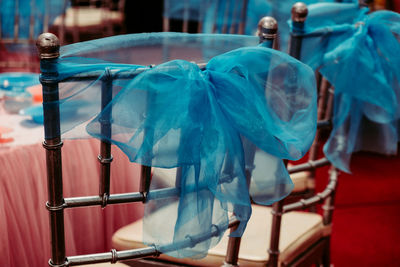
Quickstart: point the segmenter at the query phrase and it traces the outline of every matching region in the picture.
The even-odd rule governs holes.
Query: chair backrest
[[[113,111],[107,109],[113,96],[113,83],[113,79],[118,79],[128,81],[144,71],[152,68],[152,66],[139,68],[134,67],[128,71],[106,69],[100,80],[95,72],[87,71],[83,74],[71,75],[65,78],[60,67],[58,74],[53,64],[59,64],[61,60],[57,61],[59,57],[60,42],[55,35],[47,33],[39,37],[37,43],[41,60],[41,81],[43,88],[43,104],[45,139],[43,145],[46,150],[46,155],[48,167],[49,200],[46,205],[50,214],[50,223],[53,248],[50,264],[61,266],[67,264],[73,265],[122,260],[130,258],[137,258],[147,256],[156,255],[160,252],[157,247],[118,252],[114,250],[108,253],[67,257],[65,253],[65,242],[63,216],[65,209],[70,208],[98,205],[104,207],[110,204],[137,202],[146,202],[149,190],[150,180],[150,167],[143,166],[139,192],[111,195],[110,190],[110,165],[112,160],[110,139],[111,135],[110,117]],[[100,133],[105,136],[101,139],[100,154],[98,158],[100,163],[100,187],[99,194],[95,196],[64,198],[62,187],[62,176],[61,153],[62,142],[61,138],[62,128],[61,118],[63,114],[60,110],[62,103],[58,101],[60,97],[59,84],[71,82],[96,81],[101,84],[101,109],[104,113],[99,121]],[[212,231],[205,236],[194,236],[189,239],[196,243],[220,234],[216,226]],[[176,194],[176,188],[169,188],[157,192],[158,196],[163,197]],[[254,44],[255,37],[239,37],[243,40],[243,44],[250,43]],[[223,49],[227,49],[225,46],[240,47],[242,40],[237,43],[224,43]],[[209,53],[219,53],[213,49],[208,51],[204,51],[206,58]],[[71,49],[79,51],[79,44],[70,46]],[[237,221],[229,222],[230,227],[237,225]],[[204,63],[197,64],[200,69],[204,68]],[[151,130],[146,131],[146,136],[151,136]],[[166,35],[168,40],[173,43],[170,35]],[[149,48],[148,54],[152,54],[153,50]],[[142,49],[138,40],[138,50]],[[147,40],[143,34],[139,36]],[[222,41],[226,41],[222,37],[218,37]],[[94,94],[99,95],[99,91]],[[208,43],[212,46],[213,42]]]
[[[201,93],[208,92],[209,89],[213,89],[208,80],[204,83],[200,82],[204,79],[217,80],[216,85],[220,86],[221,91],[229,87],[221,86],[225,83],[219,83],[215,76],[211,77],[197,73],[206,66],[204,63],[199,63],[196,68],[192,63],[179,61],[171,61],[172,66],[168,65],[162,65],[152,71],[153,66],[145,66],[112,64],[106,68],[104,62],[107,58],[99,58],[99,60],[88,60],[84,53],[94,53],[94,55],[100,55],[101,50],[97,50],[99,41],[103,41],[105,51],[116,51],[111,55],[107,55],[113,57],[117,54],[126,58],[127,53],[125,49],[129,43],[136,43],[137,49],[141,49],[142,53],[129,53],[130,56],[138,56],[146,60],[153,60],[155,59],[145,57],[142,40],[148,41],[152,44],[146,46],[148,53],[154,55],[154,48],[160,50],[159,45],[169,44],[167,43],[182,45],[177,40],[183,41],[189,44],[187,48],[191,58],[197,54],[192,52],[193,44],[193,40],[200,40],[200,44],[211,46],[209,50],[205,49],[201,46],[202,57],[210,58],[210,53],[218,54],[227,51],[243,46],[254,46],[257,42],[257,38],[250,36],[244,36],[232,35],[228,41],[225,39],[229,37],[225,35],[196,35],[191,37],[185,34],[178,34],[182,39],[173,39],[174,34],[166,33],[165,34],[145,35],[138,35],[137,39],[131,41],[132,36],[121,36],[114,38],[112,43],[110,38],[81,44],[75,44],[69,46],[63,50],[63,57],[59,58],[59,50],[60,46],[58,38],[51,34],[42,34],[39,38],[37,43],[41,60],[41,82],[43,86],[43,105],[45,137],[44,146],[46,150],[46,154],[48,166],[49,198],[47,205],[50,214],[50,224],[52,231],[52,239],[53,247],[52,256],[50,263],[54,265],[62,265],[67,263],[71,265],[84,264],[109,261],[113,262],[130,258],[136,258],[159,254],[161,250],[155,245],[145,249],[140,249],[118,252],[113,250],[109,253],[101,253],[101,254],[66,257],[65,252],[65,243],[63,219],[63,209],[98,205],[104,207],[109,204],[125,203],[143,201],[141,202],[153,201],[154,199],[161,198],[161,202],[165,202],[165,198],[172,197],[176,198],[178,192],[182,198],[183,193],[192,193],[190,183],[188,189],[182,190],[178,186],[150,192],[152,195],[152,199],[148,199],[150,182],[151,178],[149,165],[164,165],[159,162],[153,162],[152,153],[159,153],[160,157],[170,163],[171,157],[166,157],[159,151],[153,151],[153,138],[161,138],[153,132],[155,127],[145,127],[143,134],[138,131],[134,136],[144,140],[144,146],[151,142],[151,147],[137,150],[132,150],[122,143],[128,144],[132,139],[128,134],[124,134],[125,124],[117,122],[122,114],[111,103],[114,94],[113,90],[121,90],[122,85],[130,83],[134,77],[143,78],[143,75],[150,73],[152,75],[159,74],[158,70],[165,70],[169,75],[178,69],[178,75],[182,69],[181,65],[183,64],[183,70],[190,71],[193,67],[193,72],[189,75],[188,82],[195,83],[194,87],[201,86],[205,88]],[[61,95],[68,98],[60,101],[59,83],[75,82],[76,83],[86,81],[94,85],[95,91],[90,97],[87,104],[96,101],[100,102],[100,114],[95,120],[96,125],[92,124],[85,128],[93,135],[98,136],[101,141],[101,145],[100,154],[98,158],[101,165],[99,194],[96,196],[63,198],[62,185],[61,150],[62,142],[60,133],[64,132],[65,126],[69,129],[73,127],[69,124],[63,124],[61,118],[65,114],[59,108],[65,106],[69,100],[74,100],[78,93],[82,92],[79,86],[77,94],[73,91],[69,91]],[[236,63],[238,59],[243,59],[247,65],[250,56],[254,59],[258,60],[257,67],[254,67],[255,60],[251,60],[249,67],[253,74],[248,81],[251,82],[253,89],[257,92],[254,96],[250,94],[251,101],[246,102],[253,106],[252,102],[256,96],[264,99],[264,96],[257,93],[268,87],[275,88],[270,84],[268,72],[274,67],[273,59],[278,61],[277,73],[286,77],[286,72],[281,70],[282,65],[284,68],[289,64],[293,64],[298,72],[304,72],[304,75],[298,75],[298,77],[302,77],[295,86],[288,88],[288,90],[297,90],[299,87],[307,91],[307,96],[310,92],[310,97],[314,98],[312,76],[308,68],[304,68],[304,66],[298,62],[282,55],[272,50],[251,47],[246,53],[242,53],[242,50],[236,50],[232,53],[239,56],[231,59]],[[128,156],[134,160],[137,155],[141,154],[139,162],[144,165],[142,168],[141,184],[139,192],[112,195],[109,188],[110,170],[110,165],[112,160],[111,151],[111,142],[115,142]],[[150,88],[157,88],[155,95],[148,94],[140,95],[142,100],[135,104],[130,102],[126,104],[133,105],[144,112],[148,112],[146,116],[139,115],[141,119],[157,119],[152,112],[163,114],[170,109],[172,103],[180,108],[183,98],[179,95],[179,101],[175,101],[168,95],[159,95],[164,91],[158,88],[159,84],[155,87],[153,79],[144,85]],[[227,186],[233,185],[233,189],[237,189],[246,188],[246,185],[238,187],[230,179],[245,178],[244,175],[250,176],[251,169],[243,169],[244,164],[232,163],[230,158],[237,155],[230,155],[224,148],[218,153],[222,155],[227,154],[226,158],[222,160],[220,170],[232,176],[228,177],[223,176],[217,186],[221,183],[227,183]],[[222,235],[219,225],[212,224],[211,229],[207,229],[205,234],[198,234],[186,236],[183,241],[173,245],[173,249],[180,249],[180,247],[195,246],[199,242],[203,242],[209,240],[213,237]],[[187,155],[192,149],[185,146],[193,140],[187,140],[188,137],[193,138],[193,132],[189,129],[189,136],[181,134],[175,130],[177,126],[173,124],[170,131],[174,134],[178,133],[180,140],[177,150],[184,155],[183,160],[185,160],[183,164],[185,175],[194,175],[198,172],[194,169],[187,168]],[[242,209],[246,212],[239,211],[236,207],[237,203],[231,204],[235,213],[242,215],[237,217],[233,216],[228,222],[228,216],[225,217],[226,223],[223,219],[221,226],[224,230],[228,227],[233,227],[238,226],[238,231],[240,231],[238,220],[244,221],[250,215],[247,211],[250,207],[250,199],[244,195],[244,201],[249,205]],[[214,58],[218,64],[210,65],[209,75],[214,75],[219,72],[213,71],[213,68],[218,69],[220,66],[224,71],[227,67],[227,71],[239,80],[247,81],[246,75],[242,75],[241,67],[231,69],[233,62],[224,60],[218,61]],[[276,33],[276,23],[272,20],[266,20],[261,25],[259,32],[261,41],[266,41],[264,45],[268,47],[272,46],[272,39]],[[231,133],[232,142],[228,136],[221,139],[232,146],[232,150],[237,151],[234,141],[242,147],[242,142],[236,138],[240,132],[235,133]],[[185,115],[187,109],[189,117],[196,119],[202,113],[197,110],[198,105],[194,107],[183,105]],[[231,126],[227,126],[218,116],[224,116],[225,112],[220,112],[216,109],[216,120],[221,121],[220,127],[226,126],[221,133],[223,136],[230,131],[235,131]],[[305,153],[306,145],[297,146],[297,142],[294,146],[293,151],[296,155]],[[278,156],[274,156],[272,161],[280,171],[285,171]],[[160,144],[164,145],[168,148],[177,142],[170,143],[171,138],[158,141]],[[229,258],[235,254],[235,245],[234,243],[228,253],[227,261],[235,261]],[[267,57],[271,56],[271,66],[260,59],[260,54]],[[231,92],[238,92],[240,97],[237,97],[237,101],[243,101],[243,95],[240,93],[242,88],[239,84],[238,89]],[[280,143],[276,143],[278,153],[288,154],[290,158],[292,150],[281,152],[278,147],[280,147]],[[215,39],[221,40],[221,51],[215,49]],[[306,101],[307,109],[313,111],[313,101]],[[230,79],[224,78],[226,73],[221,70],[221,81],[230,82]],[[171,102],[160,104],[160,97],[172,100]],[[167,78],[164,87],[170,90],[174,88],[167,83],[171,80]],[[91,112],[88,116],[77,121],[88,121],[86,120],[94,117]],[[313,115],[307,116],[309,124],[314,124]],[[122,117],[136,121],[136,116],[127,115]],[[264,142],[264,137],[257,136],[255,141]],[[189,104],[204,98],[192,98],[188,103]],[[203,183],[195,183],[200,185],[200,193],[205,190]],[[224,207],[221,204],[221,207],[211,206],[212,211],[217,210]],[[157,105],[151,106],[146,105],[148,101],[157,103]],[[279,179],[288,180],[287,175],[276,177]],[[81,59],[75,66],[72,61],[77,58]],[[180,163],[182,155],[178,154],[175,156]],[[259,67],[265,70],[260,78]],[[176,90],[170,91],[173,96],[178,96]],[[220,129],[216,127],[205,127],[209,130]],[[113,86],[113,80],[118,79],[117,86]],[[260,101],[260,108],[264,107],[264,100]],[[184,124],[178,129],[185,130],[186,125]],[[180,164],[172,162],[170,168]],[[125,100],[125,97],[121,97],[119,93],[118,100]],[[278,197],[274,192],[271,201]],[[199,77],[192,80],[192,75],[196,76],[196,72]],[[226,194],[230,197],[235,197],[237,194]],[[307,138],[311,139],[309,132],[306,131]],[[169,251],[171,248],[167,245],[164,250]],[[210,192],[213,201],[218,201]],[[239,179],[238,183],[244,183],[243,179]],[[245,155],[238,160],[243,162]],[[165,39],[159,39],[160,35],[166,37]],[[233,167],[241,169],[234,172]],[[223,94],[218,97],[232,96]],[[180,114],[171,114],[171,118],[178,115]],[[216,135],[212,132],[209,137],[213,137]],[[233,54],[228,53],[223,56],[230,56]],[[244,128],[252,128],[246,124]],[[275,142],[275,138],[271,138],[271,142]],[[158,81],[159,77],[158,75],[154,81]],[[180,207],[183,209],[188,205],[184,205]],[[229,86],[230,91],[235,87]],[[265,116],[266,122],[270,117]],[[174,120],[166,120],[170,122],[174,123]],[[198,39],[199,36],[207,39]],[[194,86],[185,86],[192,89]],[[218,101],[211,100],[212,104]],[[137,78],[138,82],[144,81]],[[208,171],[203,173],[208,176]],[[268,182],[267,187],[272,187]],[[138,88],[137,84],[132,88]],[[118,117],[114,117],[115,113],[117,113]],[[304,79],[308,81],[303,84]],[[279,98],[280,94],[274,96]],[[249,123],[246,117],[245,122]],[[94,65],[98,61],[99,65]],[[245,189],[244,193],[249,193]],[[285,113],[282,117],[286,118]],[[216,219],[220,220],[219,215]],[[88,88],[86,85],[82,88]],[[229,111],[235,114],[235,111]],[[212,147],[210,152],[214,151]],[[211,163],[203,166],[209,166]],[[271,89],[272,93],[276,92]],[[242,149],[238,150],[239,154]],[[66,65],[62,64],[66,61]],[[101,90],[101,94],[100,92],[95,90]],[[188,95],[192,97],[192,93]],[[297,111],[295,107],[293,111]],[[225,208],[222,212],[226,212]],[[178,180],[178,185],[181,186]],[[204,181],[208,183],[211,181]]]
[[[186,0],[182,1],[174,0],[164,0],[163,25],[163,31],[167,32],[170,31],[215,33],[244,34],[245,25],[247,12],[248,0],[224,0],[212,1]]]

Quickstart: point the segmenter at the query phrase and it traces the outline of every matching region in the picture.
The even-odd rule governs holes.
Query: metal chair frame
[[[285,204],[284,200],[274,204],[272,213],[273,217],[270,248],[269,252],[270,256],[269,266],[278,266],[279,258],[279,239],[281,220],[281,216],[285,213],[296,210],[310,209],[314,212],[317,204],[323,204],[323,225],[328,226],[332,224],[332,219],[334,208],[335,191],[337,187],[339,171],[332,166],[330,170],[328,184],[322,192],[315,194],[315,188],[309,188],[311,197],[302,199],[293,203]],[[311,184],[315,184],[315,172],[317,168],[331,164],[326,158],[318,155],[321,144],[321,131],[325,128],[332,128],[332,115],[333,107],[334,89],[326,79],[317,74],[319,82],[318,91],[318,111],[317,115],[318,123],[318,127],[315,139],[309,151],[307,168],[304,168],[300,165],[296,165],[288,169],[290,173],[300,172],[305,170],[309,171],[309,177]],[[289,263],[281,263],[281,266],[308,266],[312,264],[321,264],[326,267],[330,266],[330,235],[322,238],[315,243],[307,250],[300,254],[296,259]],[[289,54],[294,57],[300,59],[301,55],[302,37],[301,33],[308,14],[307,6],[300,2],[293,5],[292,10],[292,23],[296,26],[291,34],[289,50]],[[361,6],[369,5],[371,1],[360,1]]]
[[[119,194],[110,194],[110,166],[112,161],[111,144],[101,139],[100,152],[98,158],[100,165],[100,177],[99,194],[95,196],[88,196],[63,198],[61,153],[62,142],[60,132],[60,114],[58,105],[45,105],[58,100],[58,83],[74,80],[93,80],[98,76],[92,75],[70,77],[62,81],[57,81],[57,74],[48,72],[41,75],[40,81],[43,87],[44,119],[45,138],[43,145],[46,151],[47,176],[48,184],[48,201],[45,205],[49,211],[52,251],[48,266],[72,266],[105,262],[114,263],[121,260],[136,259],[161,255],[156,247],[151,247],[121,251],[111,250],[111,252],[72,256],[67,257],[65,252],[64,215],[64,209],[91,206],[98,206],[105,207],[112,204],[139,202],[145,202],[149,191],[150,183],[151,167],[141,166],[140,192],[135,192]],[[337,183],[337,171],[332,169],[328,185],[324,191],[309,199],[303,199],[297,202],[286,205],[281,201],[273,205],[273,211],[272,234],[270,242],[270,266],[278,266],[279,252],[278,248],[281,217],[283,213],[295,210],[308,208],[313,205],[324,202],[324,225],[331,224],[333,210],[334,194]],[[58,59],[59,55],[60,42],[54,34],[45,33],[40,36],[37,41],[41,64]],[[129,79],[142,72],[147,68],[139,68],[132,74],[115,73],[109,72],[102,80],[101,101],[102,110],[112,99],[112,78]],[[259,24],[259,32],[260,42],[265,42],[266,46],[272,48],[277,30],[277,25],[268,20]],[[240,238],[230,237],[224,266],[238,266],[238,253],[240,246]],[[310,158],[308,162],[294,166],[288,169],[290,174],[307,170],[313,171],[317,168],[330,164],[326,158],[319,159]],[[329,262],[329,236],[315,244],[312,252],[321,254],[321,250],[328,255],[323,262]],[[299,58],[301,46],[301,36],[292,36],[290,55]],[[293,15],[293,21],[301,27],[304,23],[307,14],[302,13],[301,9],[296,9]],[[101,123],[101,132],[107,136],[111,136],[111,127],[106,117]],[[330,121],[325,119],[318,122],[318,128],[330,127]],[[162,189],[165,195],[177,194],[175,188]],[[239,223],[233,216],[228,226],[232,229]],[[303,263],[309,260],[309,255],[305,254],[296,259]],[[202,240],[204,236],[191,237],[191,240]],[[206,64],[198,64],[200,68],[204,68]],[[210,237],[217,232],[212,232]]]
[[[45,139],[43,145],[46,151],[46,157],[48,192],[48,201],[46,205],[49,212],[52,250],[48,266],[72,266],[106,262],[114,263],[122,260],[135,259],[152,256],[157,256],[161,253],[155,246],[146,248],[121,251],[111,250],[111,252],[72,256],[66,256],[65,247],[64,218],[64,209],[92,206],[107,207],[107,205],[124,203],[141,202],[145,203],[149,192],[151,176],[151,167],[142,166],[139,192],[116,194],[110,194],[110,168],[113,158],[111,154],[111,143],[101,139],[100,152],[98,158],[100,165],[99,194],[95,196],[88,196],[63,198],[63,186],[61,156],[62,141],[60,131],[60,112],[58,104],[47,105],[45,104],[59,100],[59,83],[81,80],[94,80],[98,76],[91,74],[73,76],[61,81],[57,81],[57,73],[47,72],[42,72],[40,78],[43,90],[43,106]],[[56,60],[59,56],[60,41],[54,34],[46,33],[39,36],[36,44],[38,48],[41,65]],[[131,79],[148,68],[138,68],[134,73],[129,74],[108,72],[102,80],[101,95],[101,107],[103,110],[112,99],[112,79],[116,78],[123,79]],[[227,255],[227,262],[234,262],[237,246],[237,240],[231,239]],[[101,122],[101,132],[107,136],[111,136],[111,125],[105,116]],[[271,38],[276,35],[269,33],[270,29],[265,29],[260,36],[260,42],[266,42],[272,45]],[[200,241],[218,234],[218,227],[207,236],[190,236],[191,241]],[[177,195],[177,188],[158,189],[163,192],[164,196]],[[233,228],[237,226],[239,222],[232,215],[228,227]],[[206,68],[204,62],[197,65],[202,69]]]

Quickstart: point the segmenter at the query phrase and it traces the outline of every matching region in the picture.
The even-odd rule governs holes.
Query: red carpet
[[[352,167],[353,174],[342,173],[339,178],[339,185],[336,197],[336,207],[333,220],[332,250],[332,262],[335,267],[358,266],[400,266],[400,156],[394,157],[387,157],[364,153],[353,156]],[[317,182],[320,189],[324,186],[324,178]]]

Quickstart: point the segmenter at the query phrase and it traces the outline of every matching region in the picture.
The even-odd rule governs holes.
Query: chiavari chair
[[[303,199],[296,203],[286,204],[282,201],[278,202],[273,205],[273,226],[270,250],[270,255],[278,265],[279,261],[283,266],[290,265],[299,266],[305,263],[309,265],[313,263],[317,265],[330,266],[330,235],[332,224],[333,206],[338,173],[337,167],[337,162],[332,161],[330,164],[336,166],[331,168],[329,182],[323,193],[315,194],[315,173],[317,168],[327,163],[327,158],[320,155],[320,149],[326,139],[322,137],[326,129],[317,129],[317,133],[314,142],[309,151],[308,162],[310,169],[305,172],[299,172],[299,175],[306,175],[307,179],[311,179],[310,185],[312,185],[310,192],[311,198]],[[313,205],[324,202],[323,208],[323,224],[326,230],[323,236],[314,247],[302,253],[302,256],[297,259],[301,262],[281,262],[279,247],[279,230],[281,226],[281,214],[294,209],[310,209]],[[320,128],[328,128],[328,132],[334,125],[334,120],[339,121],[338,113],[333,113],[334,88],[330,84],[325,78],[318,74],[320,81],[318,96],[318,119]],[[307,6],[303,3],[296,3],[292,9],[292,24],[291,41],[289,47],[289,53],[293,56],[301,60],[303,59],[301,52],[307,43],[303,43],[305,24],[308,13]],[[317,32],[307,37],[312,40],[317,39],[324,34]],[[365,6],[371,5],[371,1],[360,2],[359,11]],[[289,172],[298,170],[299,165],[294,165],[289,167]],[[345,22],[351,24],[355,18],[351,17]],[[367,49],[367,47],[360,47],[357,49]],[[338,164],[338,168],[343,167]],[[335,98],[335,101],[339,99]],[[340,14],[335,15],[340,16]]]
[[[127,73],[117,72],[107,69],[102,77],[98,80],[95,72],[73,75],[74,71],[66,73],[71,76],[64,77],[62,66],[56,67],[60,63],[59,56],[60,43],[56,36],[49,34],[42,34],[37,41],[41,62],[41,81],[43,88],[43,103],[45,138],[43,145],[46,150],[46,157],[48,177],[49,200],[46,205],[50,215],[50,223],[52,243],[52,255],[49,262],[49,266],[72,266],[86,264],[121,261],[149,256],[158,256],[160,252],[157,246],[119,251],[114,249],[110,252],[86,255],[81,255],[66,257],[63,217],[64,209],[89,206],[100,206],[105,207],[105,205],[134,202],[146,202],[150,191],[151,167],[142,166],[140,192],[111,195],[110,190],[110,165],[112,160],[111,151],[111,143],[105,139],[111,135],[110,117],[111,110],[106,111],[110,106],[112,99],[112,79],[119,77],[125,79],[130,79],[153,67],[138,68]],[[100,166],[100,188],[98,196],[64,198],[62,190],[61,148],[63,144],[61,138],[61,120],[62,114],[60,108],[64,102],[59,102],[59,84],[68,82],[87,81],[92,79],[101,82],[101,109],[104,113],[99,121],[100,125],[99,129],[101,134],[105,136],[102,140],[99,158]],[[220,235],[219,226],[215,225],[211,230],[204,235],[198,235],[192,236],[178,245],[185,247],[207,240],[216,235]],[[266,46],[272,45],[271,39],[274,29],[268,29],[272,25],[267,23],[267,29],[263,31],[262,39],[266,41]],[[154,195],[164,198],[170,194],[175,195],[177,191],[168,189],[157,191]],[[224,223],[223,227],[238,227],[238,222],[233,216],[228,225]],[[233,257],[233,250],[229,250],[227,258]],[[239,37],[243,39],[254,40],[254,37]],[[201,63],[197,66],[201,69],[206,65]],[[231,242],[235,243],[238,238],[231,238]],[[182,175],[178,171],[177,180]],[[246,170],[246,175],[249,175],[250,170]],[[70,49],[78,48],[78,44]],[[188,40],[188,36],[183,36]],[[225,166],[229,170],[230,166]],[[230,44],[234,46],[239,44]]]

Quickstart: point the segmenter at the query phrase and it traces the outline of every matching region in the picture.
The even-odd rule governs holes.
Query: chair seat
[[[282,220],[280,244],[279,248],[281,252],[280,257],[280,262],[289,262],[301,251],[327,234],[322,222],[322,217],[317,214],[302,212],[291,212],[284,215]],[[272,216],[271,209],[272,208],[254,205],[252,215],[242,239],[239,255],[239,264],[242,266],[265,266],[269,259],[268,250],[270,237]],[[142,219],[133,223],[121,228],[113,235],[112,242],[114,248],[121,250],[146,247],[142,242]],[[226,231],[225,235],[217,246],[209,250],[209,255],[205,258],[200,260],[186,259],[177,259],[162,254],[160,258],[194,266],[219,266],[223,263],[226,252],[229,231]],[[162,209],[157,212],[166,213],[164,218],[168,218],[167,209]]]
[[[123,16],[122,12],[115,11],[111,11],[107,9],[102,8],[84,7],[71,7],[66,10],[64,27],[68,28],[73,27],[91,28],[92,27],[103,27],[105,23],[118,24],[123,22]],[[54,25],[59,27],[62,23],[62,16],[58,16],[55,20]]]
[[[292,174],[290,176],[294,185],[293,191],[294,193],[301,192],[305,191],[311,187],[312,189],[314,186],[309,184],[311,179],[309,179],[310,173],[311,172],[305,171],[302,172],[300,172]]]

